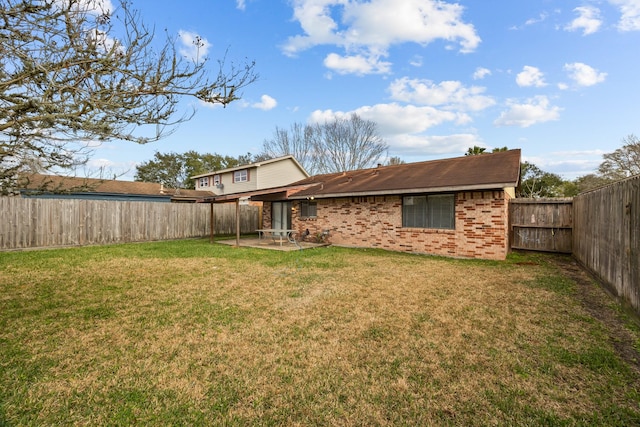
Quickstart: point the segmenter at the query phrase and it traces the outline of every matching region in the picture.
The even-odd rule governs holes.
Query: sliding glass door
[[[272,229],[291,229],[291,202],[272,202]]]

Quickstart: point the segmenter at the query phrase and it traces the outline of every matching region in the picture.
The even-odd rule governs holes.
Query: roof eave
[[[417,194],[420,193],[439,193],[469,191],[492,190],[503,190],[509,188],[515,188],[516,184],[512,183],[493,183],[491,184],[483,184],[460,186],[446,186],[440,187],[418,188],[368,191],[337,193],[317,194],[310,194],[300,195],[292,194],[288,199],[295,200],[304,200],[312,198],[317,199],[322,199],[348,197],[384,196],[391,195]]]
[[[216,195],[209,197],[205,197],[206,202],[227,202],[234,201],[238,199],[249,198],[255,196],[262,196],[272,194],[278,194],[282,193],[285,194],[289,191],[302,190],[307,189],[311,185],[316,185],[314,184],[307,184],[303,185],[297,186],[286,185],[288,186],[275,187],[267,189],[255,190],[237,193],[232,193],[224,195]]]

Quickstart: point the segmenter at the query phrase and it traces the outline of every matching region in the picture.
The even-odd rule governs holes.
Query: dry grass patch
[[[382,252],[328,248],[289,253],[223,247],[197,241],[9,254],[0,254],[0,322],[1,366],[0,424],[129,424],[133,423],[178,424],[352,425],[437,424],[627,424],[640,420],[638,377],[613,351],[603,326],[587,314],[574,297],[573,285],[541,257],[526,257],[527,264],[465,261]]]

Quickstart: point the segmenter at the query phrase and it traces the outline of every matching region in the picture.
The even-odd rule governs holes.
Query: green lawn
[[[640,425],[640,374],[615,351],[611,326],[593,318],[577,296],[577,284],[560,273],[548,254],[511,255],[506,262],[459,260],[377,251],[327,247],[289,253],[209,244],[206,239],[103,247],[0,253],[0,425],[442,425]],[[605,309],[618,316],[615,304],[596,288]],[[640,343],[640,331],[628,325],[628,330]]]

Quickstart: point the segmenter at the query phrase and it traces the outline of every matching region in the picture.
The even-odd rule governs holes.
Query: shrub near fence
[[[596,190],[577,195],[574,199],[573,253],[577,260],[593,272],[619,297],[631,304],[635,311],[640,314],[640,175]]]
[[[115,201],[24,198],[13,197],[0,197],[0,250],[61,246],[92,245],[204,237],[210,235],[210,220],[211,206],[206,204],[137,202]],[[236,234],[236,213],[235,204],[215,204],[214,208],[215,234]],[[259,208],[254,206],[241,206],[240,212],[241,232],[246,233],[254,232],[258,227]]]

